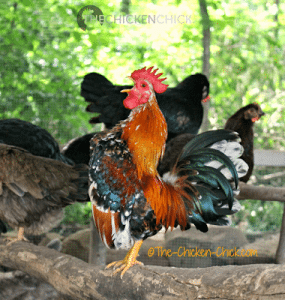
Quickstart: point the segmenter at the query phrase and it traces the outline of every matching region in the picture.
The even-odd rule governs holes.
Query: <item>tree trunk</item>
[[[131,0],[122,0],[121,5],[121,12],[125,14],[125,15],[129,15],[130,13],[130,8]]]
[[[207,77],[209,81],[210,79],[210,45],[211,39],[210,32],[211,22],[208,13],[206,0],[199,0],[200,10],[202,20],[203,34],[203,71],[202,71]],[[201,127],[201,131],[203,132],[208,130],[209,126],[208,114],[209,108],[209,102],[203,104],[204,110],[203,121]]]
[[[281,228],[280,233],[280,237],[278,246],[276,256],[276,263],[281,264],[285,264],[285,204],[284,202],[283,216]]]

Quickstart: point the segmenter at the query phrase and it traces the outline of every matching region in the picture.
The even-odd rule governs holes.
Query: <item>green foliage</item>
[[[279,230],[281,225],[283,213],[283,205],[278,202],[267,202],[256,200],[246,200],[241,202],[243,209],[234,217],[245,223],[245,228],[249,231],[272,231]]]
[[[73,29],[68,22],[68,14],[64,14],[61,7],[53,1],[43,2],[20,1],[14,6],[12,1],[8,1],[8,6],[0,8],[1,17],[0,60],[0,72],[1,76],[0,91],[1,98],[0,113],[0,118],[21,118],[47,129],[56,138],[63,143],[79,134],[93,129],[88,123],[89,116],[84,111],[86,106],[80,95],[79,79],[76,70],[80,67],[77,63],[77,52],[69,50],[75,48],[75,44],[69,28]],[[57,26],[53,26],[55,18],[57,18]],[[59,26],[60,23],[65,24],[64,26]]]
[[[212,35],[211,60],[211,94],[213,95],[210,112],[210,123],[217,128],[224,125],[225,120],[241,107],[255,101],[259,103],[267,115],[255,125],[255,144],[257,148],[283,150],[285,149],[285,143],[282,137],[285,126],[285,112],[282,108],[284,95],[284,75],[282,69],[284,65],[284,53],[283,48],[285,35],[284,26],[284,14],[280,16],[280,13],[285,10],[280,9],[279,18],[283,20],[278,25],[274,19],[274,5],[269,5],[265,8],[259,4],[254,4],[247,2],[228,1],[219,8],[219,15],[213,13],[212,19],[214,26]],[[276,29],[279,35],[276,39]]]
[[[62,222],[65,224],[74,224],[89,225],[92,214],[91,206],[91,202],[85,204],[77,203],[74,204],[66,207],[65,210],[65,214],[64,218]]]

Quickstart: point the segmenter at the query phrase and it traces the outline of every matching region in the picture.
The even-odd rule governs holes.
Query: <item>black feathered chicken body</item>
[[[42,128],[25,121],[18,119],[6,119],[4,120],[0,120],[0,143],[10,145],[16,146],[24,149],[28,151],[33,155],[40,156],[53,159],[58,160],[71,165],[74,163],[69,159],[60,153],[60,150],[58,144],[50,134],[46,130]]]
[[[90,133],[71,140],[66,144],[62,150],[62,154],[66,157],[71,160],[75,163],[77,164],[81,164],[82,163],[87,165],[89,164],[90,156],[90,142],[91,138],[95,135],[95,131],[94,133]]]

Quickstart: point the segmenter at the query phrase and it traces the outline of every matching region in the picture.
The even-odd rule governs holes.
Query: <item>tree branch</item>
[[[285,202],[285,188],[270,187],[266,186],[267,187],[249,185],[242,182],[240,182],[239,185],[240,189],[240,193],[236,198],[240,200],[250,199],[255,200],[270,201],[274,201]]]
[[[78,259],[47,248],[23,242],[18,242],[8,246],[0,246],[0,264],[23,271],[50,284],[61,293],[81,300],[90,299],[207,299],[260,299],[257,297],[267,297],[271,299],[280,299],[285,296],[285,268],[281,265],[262,265],[234,266],[216,267],[196,269],[185,269],[149,266],[145,267],[136,266],[129,270],[121,280],[119,275],[112,277],[110,271],[86,263]]]

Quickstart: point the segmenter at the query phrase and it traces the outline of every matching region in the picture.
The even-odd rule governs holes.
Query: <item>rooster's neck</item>
[[[158,163],[160,158],[164,154],[165,143],[167,136],[167,125],[164,117],[159,108],[154,94],[151,99],[145,104],[133,109],[125,123],[123,130],[122,138],[126,141],[129,149],[132,154],[134,162],[137,168],[139,180],[144,175],[156,176]]]

